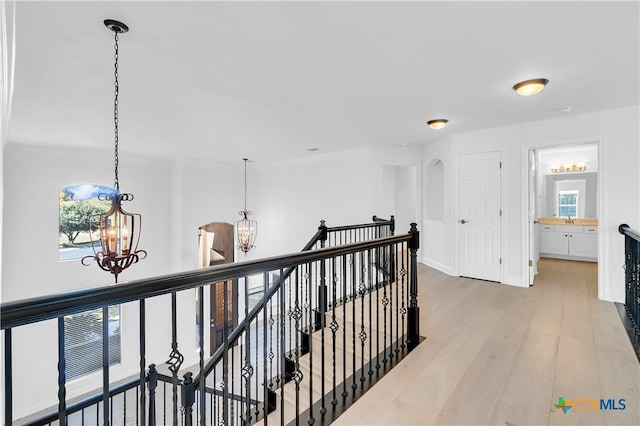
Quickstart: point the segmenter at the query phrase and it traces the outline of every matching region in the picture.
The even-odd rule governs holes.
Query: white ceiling
[[[105,18],[119,19],[132,29],[120,38],[120,150],[125,152],[169,158],[240,163],[243,156],[259,161],[315,155],[307,148],[320,148],[320,153],[367,146],[421,145],[453,133],[566,116],[558,109],[571,105],[575,114],[639,104],[639,3],[606,1],[500,2],[187,2],[5,2],[9,48],[15,39],[15,68],[7,142],[110,148],[113,144],[113,34],[101,24]],[[539,96],[519,98],[510,87],[522,79],[545,77],[551,82]],[[424,125],[429,118],[449,118],[448,128],[437,132]]]

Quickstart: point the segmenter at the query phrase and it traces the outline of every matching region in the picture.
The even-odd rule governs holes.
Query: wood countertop
[[[572,223],[568,223],[565,218],[559,218],[554,217],[550,218],[539,218],[538,221],[541,224],[567,225],[584,226],[598,226],[598,220],[591,218],[586,218],[572,219]]]

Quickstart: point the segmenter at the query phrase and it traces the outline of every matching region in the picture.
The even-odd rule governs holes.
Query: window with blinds
[[[103,308],[96,309],[72,315],[65,316],[64,320],[65,326],[65,347],[66,377],[68,381],[102,369],[103,320]],[[109,359],[109,365],[121,363],[120,312],[120,305],[108,307],[108,319]]]

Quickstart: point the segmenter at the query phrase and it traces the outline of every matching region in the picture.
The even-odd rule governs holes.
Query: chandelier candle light
[[[130,201],[134,198],[133,194],[120,192],[118,176],[118,98],[119,94],[118,75],[118,45],[119,35],[127,32],[128,28],[124,23],[108,19],[104,21],[106,27],[115,33],[115,67],[114,75],[115,79],[114,86],[114,138],[115,142],[114,157],[115,169],[114,192],[109,194],[100,194],[98,198],[104,201],[111,201],[111,207],[107,212],[89,217],[89,232],[94,250],[94,255],[85,256],[82,260],[82,264],[86,266],[91,264],[84,261],[95,260],[101,269],[113,273],[116,283],[118,274],[131,265],[146,257],[146,251],[137,249],[140,236],[141,224],[141,215],[129,213],[123,210],[121,205],[122,201]],[[93,239],[94,231],[99,231],[100,240],[99,251]],[[96,223],[100,226],[98,230],[93,229]]]
[[[246,254],[248,252],[255,247],[254,244],[257,232],[257,222],[247,217],[253,213],[247,210],[247,163],[248,159],[244,157],[244,182],[245,186],[244,191],[244,210],[239,212],[241,217],[243,218],[235,223],[236,229],[236,236],[238,244],[237,248]]]

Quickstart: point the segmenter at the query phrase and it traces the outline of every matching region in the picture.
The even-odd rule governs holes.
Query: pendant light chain
[[[245,158],[244,161],[245,165],[244,163],[244,210],[246,213],[247,209],[247,163],[248,159]]]
[[[119,93],[118,70],[118,31],[114,31],[115,35],[115,51],[114,56],[115,60],[114,71],[114,79],[115,77],[114,86],[114,137],[115,144],[114,152],[115,173],[114,186],[119,193],[118,165],[119,167],[118,147],[118,99]]]
[[[115,193],[111,192],[100,194],[98,198],[103,201],[111,201],[111,206],[109,210],[89,216],[88,225],[88,230],[94,253],[83,257],[81,263],[88,267],[93,259],[100,269],[112,273],[117,284],[119,274],[130,266],[147,257],[147,251],[138,249],[142,218],[141,214],[128,212],[122,209],[122,202],[134,200],[133,194],[120,192],[118,172],[119,162],[119,116],[118,112],[119,102],[118,60],[119,56],[119,34],[126,34],[129,29],[125,23],[111,19],[106,19],[102,22],[109,30],[114,32],[114,91],[113,112],[114,134],[114,187]],[[94,240],[94,234],[99,233],[99,241]],[[106,418],[104,424],[108,423],[110,419]],[[105,409],[105,417],[109,413]]]

